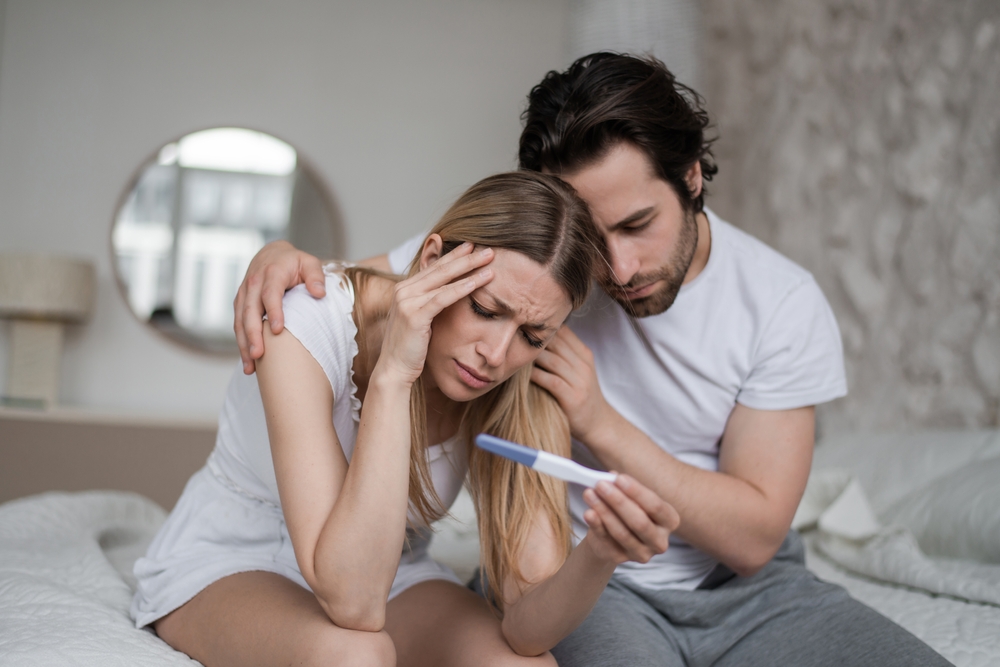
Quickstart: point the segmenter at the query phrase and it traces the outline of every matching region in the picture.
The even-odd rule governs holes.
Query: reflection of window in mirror
[[[152,161],[143,167],[119,211],[111,234],[119,280],[135,315],[173,338],[204,350],[230,352],[236,349],[232,326],[232,302],[239,284],[253,256],[266,242],[286,238],[299,247],[322,257],[340,256],[340,227],[322,186],[290,145],[264,133],[237,128],[217,128],[190,134],[163,147]]]

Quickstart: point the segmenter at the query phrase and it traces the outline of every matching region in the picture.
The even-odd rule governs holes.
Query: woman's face
[[[428,387],[436,387],[454,401],[469,401],[488,392],[535,359],[570,314],[572,306],[568,296],[545,268],[520,253],[499,248],[489,266],[495,275],[492,281],[442,311],[433,321],[424,374]],[[435,242],[432,236],[425,245],[421,263],[425,266],[439,255],[428,250]]]

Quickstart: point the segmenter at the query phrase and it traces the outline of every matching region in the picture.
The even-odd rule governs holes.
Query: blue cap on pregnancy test
[[[475,441],[476,446],[492,453],[509,459],[529,467],[534,466],[538,456],[538,450],[516,444],[500,438],[483,433],[476,436]]]

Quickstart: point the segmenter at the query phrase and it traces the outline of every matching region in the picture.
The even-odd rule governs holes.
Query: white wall
[[[699,90],[700,80],[700,60],[699,45],[702,40],[701,0],[573,0],[570,13],[568,47],[572,59],[602,50],[630,53],[634,55],[652,55],[660,59],[682,83]]]
[[[564,67],[568,0],[442,0],[290,1],[234,0],[157,2],[153,0],[0,0],[0,250],[72,254],[95,260],[100,274],[96,313],[91,323],[70,331],[63,360],[61,402],[100,409],[200,416],[215,414],[235,362],[191,352],[165,340],[131,316],[113,281],[109,244],[110,225],[119,198],[134,169],[161,144],[188,131],[218,125],[239,125],[268,131],[296,146],[316,167],[334,195],[347,226],[348,255],[357,258],[384,251],[388,245],[431,223],[464,188],[485,175],[514,167],[521,106],[529,89],[548,69]],[[0,330],[0,358],[6,357],[6,332]]]

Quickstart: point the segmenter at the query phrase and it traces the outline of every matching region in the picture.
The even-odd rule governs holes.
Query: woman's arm
[[[538,655],[551,649],[583,622],[599,598],[618,564],[628,561],[647,562],[654,554],[666,552],[670,534],[680,524],[677,512],[654,493],[628,476],[620,475],[614,484],[602,481],[595,490],[587,490],[583,496],[590,506],[584,516],[590,530],[560,566],[561,552],[548,521],[541,513],[537,515],[520,561],[522,572],[529,584],[523,588],[510,578],[504,582],[503,593],[507,603],[502,624],[503,635],[516,653],[527,656]]]
[[[279,494],[299,568],[332,622],[347,629],[378,631],[383,626],[385,602],[399,562],[406,522],[410,433],[409,428],[409,386],[373,375],[362,414],[352,462],[349,467],[330,418],[334,398],[329,382],[317,361],[287,330],[275,336],[267,327],[263,328],[268,351],[258,362],[257,373],[266,415]]]
[[[493,259],[491,250],[464,245],[439,259],[441,237],[435,237],[427,252],[436,258],[424,270],[394,287],[380,355],[368,383],[351,464],[347,464],[330,417],[334,398],[324,371],[299,341],[286,330],[276,335],[265,327],[267,352],[258,363],[258,380],[264,405],[279,494],[300,570],[327,614],[340,627],[378,632],[384,625],[386,602],[402,550],[408,505],[410,446],[409,391],[422,372],[433,319],[443,309],[493,279],[489,267],[467,276]]]

